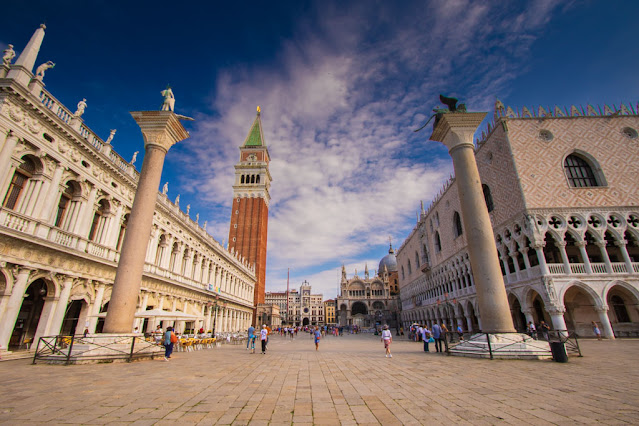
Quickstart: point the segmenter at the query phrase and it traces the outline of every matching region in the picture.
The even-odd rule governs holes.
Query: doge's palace
[[[523,108],[517,111],[496,101],[493,118],[473,147],[480,177],[484,199],[489,214],[512,319],[516,330],[524,332],[530,322],[539,327],[542,321],[556,330],[567,330],[580,336],[593,337],[593,321],[606,337],[612,339],[616,336],[639,336],[639,167],[636,161],[639,156],[639,105],[569,107]],[[397,259],[399,274],[403,325],[414,323],[445,323],[450,330],[478,331],[482,329],[473,273],[469,259],[467,235],[461,216],[460,189],[455,177],[451,177],[427,209],[422,208],[415,227],[398,250]]]
[[[6,52],[0,70],[0,191],[3,197],[0,209],[0,347],[2,351],[24,349],[42,336],[100,331],[111,295],[111,290],[139,176],[134,166],[135,159],[126,162],[110,144],[118,136],[114,129],[105,140],[94,133],[84,122],[82,116],[91,100],[81,99],[74,113],[44,88],[45,72],[55,72],[52,61],[36,66],[37,56],[47,28],[41,25],[13,64],[14,55]],[[224,332],[245,329],[251,322],[256,277],[255,268],[233,250],[227,250],[205,231],[207,226],[180,209],[179,198],[172,201],[168,198],[168,186],[164,185],[162,192],[158,191],[151,235],[148,244],[134,327],[141,331],[151,331],[158,325],[174,325],[179,332],[203,329]],[[150,317],[143,312],[164,310],[164,317]],[[169,321],[170,313],[175,313],[175,319]]]

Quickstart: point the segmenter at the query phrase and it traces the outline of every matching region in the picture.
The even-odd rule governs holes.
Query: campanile
[[[268,209],[270,197],[271,176],[269,170],[270,159],[268,149],[264,142],[260,113],[258,106],[256,117],[244,142],[240,149],[240,160],[235,166],[235,181],[233,187],[233,198],[229,235],[229,250],[234,249],[250,263],[254,263],[257,281],[254,296],[254,306],[265,301],[265,278],[267,246]]]

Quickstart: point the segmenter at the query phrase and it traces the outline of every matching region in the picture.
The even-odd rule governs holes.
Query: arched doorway
[[[360,327],[365,326],[366,317],[368,313],[368,309],[365,303],[359,301],[354,303],[351,308],[352,325],[356,325]]]
[[[546,311],[544,302],[540,295],[536,291],[532,291],[531,297],[531,301],[533,320],[535,325],[539,325],[541,321],[545,321],[548,324],[552,324],[550,317]]]
[[[348,318],[347,317],[347,306],[343,303],[340,307],[339,314],[339,326],[343,326],[347,325]]]
[[[523,312],[519,301],[514,294],[510,294],[508,297],[511,313],[512,320],[515,328],[518,332],[525,333],[527,328],[527,324],[525,316]]]
[[[477,319],[474,308],[472,303],[469,302],[466,310],[467,314],[471,321],[472,325],[472,330],[468,330],[475,332],[480,331],[478,319]]]
[[[621,285],[615,285],[608,291],[607,298],[607,302],[609,309],[608,314],[615,336],[622,337],[629,335],[634,335],[639,329],[639,314],[636,308],[639,304],[637,297],[627,289]]]
[[[306,318],[303,318],[302,325],[304,326],[308,326],[310,322],[308,317],[304,317]]]
[[[66,312],[61,328],[60,333],[64,335],[68,335],[79,334],[79,332],[77,331],[80,315],[82,311],[84,300],[74,300],[69,304],[67,305]]]
[[[568,330],[576,333],[580,336],[595,336],[591,324],[592,321],[599,323],[598,315],[595,309],[596,304],[594,298],[581,287],[574,285],[566,291],[564,298],[564,305],[566,309],[564,316]]]
[[[27,343],[32,343],[37,330],[48,291],[46,283],[41,278],[29,285],[23,297],[23,299],[9,343],[8,349],[13,350],[25,348]]]

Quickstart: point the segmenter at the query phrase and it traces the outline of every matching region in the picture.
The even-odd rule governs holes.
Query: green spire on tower
[[[261,123],[260,114],[260,108],[258,105],[256,117],[254,121],[247,137],[245,141],[243,146],[264,146],[262,127]]]

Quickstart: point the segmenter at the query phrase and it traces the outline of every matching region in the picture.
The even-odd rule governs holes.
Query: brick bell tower
[[[233,198],[229,235],[229,250],[233,249],[251,263],[255,264],[257,282],[254,295],[254,311],[253,322],[256,323],[255,312],[258,303],[265,303],[265,278],[267,247],[268,208],[270,200],[270,187],[272,179],[269,170],[270,159],[268,149],[264,142],[260,113],[260,109],[258,105],[256,117],[244,142],[240,149],[240,160],[235,166],[235,182],[233,186]]]

